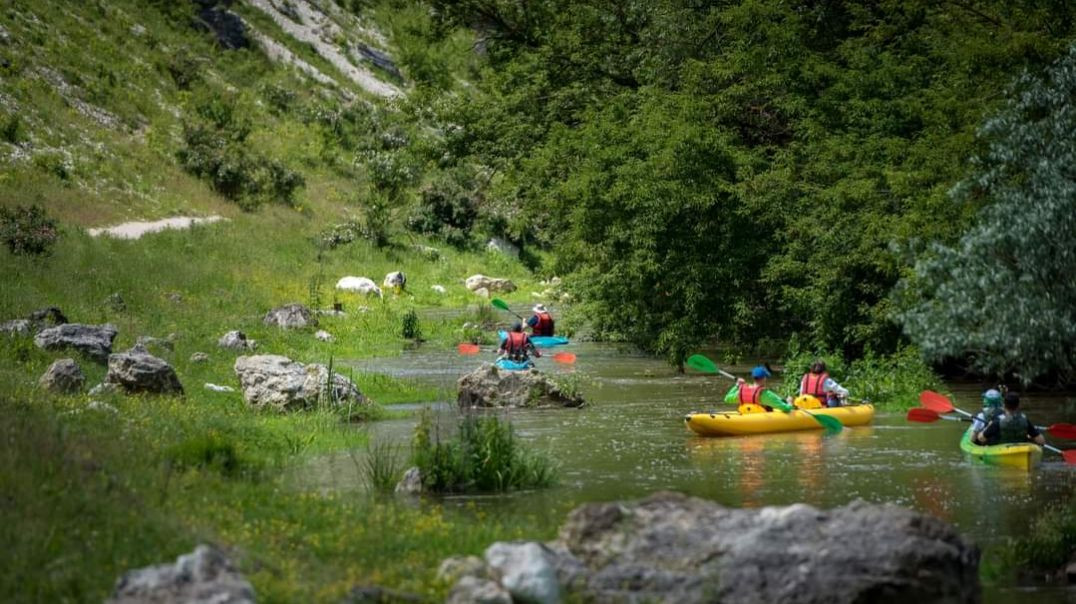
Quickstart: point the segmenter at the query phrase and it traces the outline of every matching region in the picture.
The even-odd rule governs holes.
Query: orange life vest
[[[752,385],[744,384],[739,387],[738,398],[740,404],[760,404],[760,398],[764,388],[758,385]]]
[[[537,323],[532,327],[533,335],[540,336],[554,336],[554,321],[551,315],[547,312],[539,312],[534,314],[537,319]]]
[[[803,376],[801,383],[800,394],[808,394],[824,400],[828,397],[824,389],[824,385],[829,376],[826,371],[820,374],[808,373]]]
[[[529,338],[525,332],[508,332],[507,337],[505,341],[504,348],[508,355],[514,359],[525,357]]]

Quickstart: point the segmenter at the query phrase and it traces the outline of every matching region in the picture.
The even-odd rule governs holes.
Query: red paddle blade
[[[468,343],[462,343],[457,346],[458,352],[463,355],[473,355],[478,354],[480,350],[479,346],[474,344]]]
[[[908,421],[923,423],[932,423],[941,419],[940,415],[935,411],[925,408],[914,408],[909,410],[906,417]]]
[[[1047,429],[1047,433],[1054,437],[1064,439],[1076,439],[1076,425],[1065,423],[1051,424]]]
[[[949,398],[939,393],[930,390],[924,391],[920,394],[920,403],[925,408],[940,414],[953,412],[955,408]]]
[[[1064,460],[1067,465],[1076,465],[1076,449],[1072,449],[1070,450],[1065,450],[1061,453]]]
[[[566,352],[561,352],[553,355],[553,360],[560,363],[571,364],[576,361],[576,356],[574,353]]]

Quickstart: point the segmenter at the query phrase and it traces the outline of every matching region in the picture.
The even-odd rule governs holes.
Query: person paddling
[[[794,408],[783,400],[778,394],[767,388],[767,379],[771,374],[764,366],[757,366],[752,371],[753,384],[747,384],[743,378],[738,379],[736,384],[727,392],[724,399],[725,403],[738,403],[738,411],[742,414],[772,411],[776,408],[788,413]]]
[[[825,362],[817,358],[812,364],[808,372],[802,376],[799,395],[812,395],[829,408],[842,406],[844,398],[848,397],[849,391],[836,382],[827,372]]]
[[[502,340],[497,352],[501,353],[501,358],[506,358],[515,362],[525,363],[530,361],[529,357],[532,352],[536,358],[541,356],[540,352],[534,346],[527,334],[524,331],[521,323],[517,321],[513,325],[511,331],[507,333],[507,337]]]
[[[1016,393],[1010,392],[1004,396],[1004,412],[993,421],[980,433],[975,436],[978,442],[988,445],[1010,443],[1022,443],[1030,441],[1040,445],[1045,445],[1045,438],[1030,420],[1019,410],[1020,398]]]
[[[539,303],[532,308],[534,315],[527,320],[527,325],[531,328],[533,336],[543,336],[550,337],[554,336],[554,319],[543,304]]]
[[[972,418],[973,440],[976,440],[979,434],[992,422],[999,418],[1002,413],[1002,395],[1000,391],[996,389],[987,389],[982,396],[983,409]]]

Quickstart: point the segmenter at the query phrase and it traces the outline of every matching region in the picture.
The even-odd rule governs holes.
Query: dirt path
[[[151,222],[145,222],[133,221],[110,227],[88,229],[87,231],[90,235],[95,237],[103,235],[123,239],[138,239],[143,235],[169,229],[186,229],[195,224],[203,224],[216,222],[225,219],[220,216],[213,215],[204,218],[194,217],[173,217]]]

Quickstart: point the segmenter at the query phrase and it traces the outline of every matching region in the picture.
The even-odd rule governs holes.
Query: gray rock
[[[397,271],[386,274],[382,286],[383,288],[390,289],[404,290],[406,286],[406,278],[403,272]]]
[[[893,505],[875,505],[859,501],[826,512],[804,504],[758,509],[735,509],[674,493],[659,493],[640,501],[588,504],[576,508],[561,527],[558,539],[548,545],[560,586],[570,598],[597,602],[744,603],[768,602],[849,604],[865,602],[976,603],[981,598],[978,577],[979,551],[942,520]]]
[[[482,579],[489,579],[489,570],[484,560],[476,556],[455,556],[443,560],[438,569],[437,575],[437,579],[445,584],[454,583],[466,576],[469,576]]]
[[[355,43],[355,50],[362,59],[385,71],[393,77],[399,79],[403,79],[403,75],[387,53],[362,43]]]
[[[556,604],[561,601],[561,592],[554,564],[554,554],[544,545],[533,542],[516,542],[512,543],[495,543],[485,550],[484,557],[493,576],[497,577],[501,586],[508,590],[514,601],[531,602],[535,604]]]
[[[294,303],[276,308],[268,312],[262,321],[267,325],[274,325],[283,329],[304,328],[310,326],[317,326],[317,321],[316,316],[306,307],[297,303]]]
[[[115,292],[107,297],[104,302],[104,306],[108,309],[114,312],[122,312],[126,310],[127,306],[125,301],[119,292]]]
[[[218,341],[218,347],[233,350],[254,350],[256,347],[256,341],[248,339],[246,335],[242,332],[237,330],[232,330],[220,337]]]
[[[56,350],[72,348],[86,355],[97,362],[106,363],[112,350],[112,344],[117,332],[116,328],[110,324],[100,325],[89,325],[68,323],[45,329],[37,333],[34,338],[35,344],[40,348],[48,350]]]
[[[509,591],[496,582],[488,579],[483,579],[471,576],[464,576],[454,586],[444,604],[513,604],[513,599]]]
[[[172,339],[165,339],[148,336],[139,336],[136,341],[136,346],[140,346],[147,349],[153,349],[155,348],[164,351],[170,352],[174,351],[174,344]]]
[[[41,388],[53,392],[64,394],[78,393],[84,386],[86,379],[78,364],[72,359],[66,358],[54,361],[40,378],[38,383]]]
[[[0,323],[0,332],[9,335],[17,335],[28,336],[34,334],[34,327],[30,320],[24,319],[15,319]]]
[[[366,404],[367,400],[352,382],[340,374],[334,374],[331,389],[327,388],[329,377],[328,369],[320,364],[305,365],[280,355],[239,356],[235,362],[234,369],[239,379],[245,400],[251,406],[258,408],[272,408],[280,412],[310,408],[320,403],[341,406],[352,404]]]
[[[443,286],[438,284],[433,284],[435,285],[431,285],[431,289],[436,293],[441,294],[445,294],[447,289]]]
[[[181,293],[177,292],[171,292],[166,294],[166,298],[171,302],[177,304],[183,302],[183,297]]]
[[[412,247],[424,257],[425,259],[433,261],[440,259],[441,253],[438,248],[417,244]]]
[[[561,391],[558,385],[552,380],[534,369],[522,371],[507,371],[498,369],[494,364],[485,363],[473,372],[458,379],[458,403],[460,407],[576,407],[584,405],[584,398],[577,396],[571,396]]]
[[[117,415],[119,414],[118,408],[110,404],[95,400],[91,400],[87,405],[85,409],[89,410]]]
[[[256,601],[253,587],[235,568],[224,553],[212,546],[198,545],[192,553],[180,556],[175,563],[143,568],[127,572],[119,579],[107,604],[252,604]]]
[[[498,253],[517,259],[519,258],[520,251],[519,247],[503,239],[493,237],[487,243],[487,250],[491,252]]]
[[[32,312],[28,317],[31,322],[39,324],[43,326],[49,325],[54,326],[65,324],[69,322],[67,318],[58,307],[46,307]]]
[[[334,339],[332,335],[326,331],[322,330],[318,330],[314,335],[317,340],[325,342],[332,342]]]
[[[104,381],[117,385],[129,394],[142,393],[167,394],[171,393],[182,394],[183,389],[173,368],[166,362],[148,353],[143,347],[136,346],[126,352],[111,354],[108,359],[108,371]]]
[[[189,362],[194,363],[203,363],[209,361],[209,354],[202,352],[194,352],[189,358]]]
[[[468,277],[465,281],[466,288],[476,293],[480,289],[485,289],[489,292],[500,292],[509,293],[516,291],[517,287],[511,280],[499,278],[493,278],[478,274]]]
[[[418,467],[411,467],[406,471],[404,475],[395,487],[394,492],[398,494],[411,495],[420,495],[422,492],[422,482],[421,473]]]
[[[117,384],[106,382],[102,382],[91,388],[87,394],[92,397],[104,397],[119,394],[121,389]]]
[[[209,383],[205,383],[204,386],[205,389],[215,392],[228,393],[235,392],[235,389],[229,386],[226,386]]]

